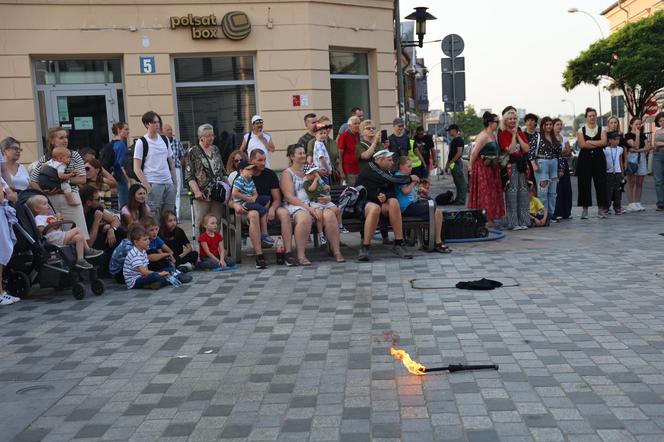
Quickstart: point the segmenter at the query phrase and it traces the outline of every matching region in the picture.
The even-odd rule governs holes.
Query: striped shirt
[[[77,177],[85,177],[86,175],[84,162],[82,158],[78,152],[70,149],[71,155],[71,160],[69,165],[65,169],[65,173],[69,173],[76,169],[78,169]],[[37,183],[39,182],[39,175],[43,166],[49,160],[43,155],[32,169],[30,176],[30,180]],[[72,193],[78,193],[78,185],[71,184]]]
[[[149,263],[148,257],[146,251],[142,251],[134,246],[127,254],[123,267],[123,273],[127,286],[129,289],[133,288],[136,282],[142,275],[138,268],[141,266],[148,267]]]
[[[248,196],[252,196],[256,188],[255,184],[252,179],[247,180],[240,175],[239,174],[233,183],[233,187],[238,189],[241,194]],[[236,197],[234,198],[234,202],[239,204],[244,205],[245,201],[241,199]]]

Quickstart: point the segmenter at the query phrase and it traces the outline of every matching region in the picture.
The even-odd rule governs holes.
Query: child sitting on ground
[[[274,243],[273,239],[268,235],[268,222],[266,214],[271,201],[271,197],[266,195],[258,195],[255,184],[252,180],[255,166],[246,160],[241,160],[237,167],[239,174],[233,182],[232,196],[235,204],[241,206],[247,211],[257,211],[260,217],[261,233],[261,241],[267,246],[271,247]]]
[[[177,218],[175,212],[167,210],[162,213],[161,220],[161,224],[159,232],[159,236],[172,251],[175,259],[175,264],[179,271],[186,272],[193,270],[194,266],[198,260],[198,253],[194,251],[192,246],[184,231],[177,225]]]
[[[547,208],[543,204],[540,199],[535,196],[535,188],[533,183],[529,181],[529,191],[530,203],[529,210],[530,220],[531,226],[537,227],[538,226],[548,226],[548,217]]]
[[[224,238],[218,231],[218,222],[215,216],[208,213],[203,217],[202,226],[206,230],[199,236],[200,252],[200,259],[198,265],[199,268],[214,271],[229,270],[236,268],[235,261],[232,257],[225,256],[224,243]]]
[[[127,254],[133,247],[133,242],[129,239],[131,236],[131,232],[136,229],[142,229],[143,227],[137,223],[133,223],[128,226],[126,236],[116,247],[113,251],[109,264],[109,272],[118,284],[125,284],[123,272],[123,267]]]
[[[71,160],[71,153],[69,149],[65,147],[56,147],[52,149],[51,157],[41,168],[38,181],[41,188],[46,191],[49,191],[59,187],[63,192],[67,203],[71,205],[77,205],[78,201],[73,193],[69,180],[78,174],[78,169],[75,169],[68,173],[65,172]]]
[[[123,273],[126,284],[129,289],[133,288],[138,289],[144,288],[149,289],[158,289],[168,284],[166,277],[170,276],[168,271],[155,272],[148,269],[149,263],[147,252],[150,242],[149,236],[146,230],[141,226],[129,230],[129,238],[132,242],[133,246],[127,254],[123,267]]]
[[[64,232],[61,225],[54,227],[48,227],[48,225],[55,222],[62,221],[61,214],[52,215],[48,199],[42,195],[34,195],[27,200],[26,204],[35,216],[35,222],[40,233],[43,233],[48,243],[60,247],[67,245],[75,245],[77,255],[76,267],[87,270],[94,268],[85,258],[94,258],[103,254],[103,251],[87,247],[86,241],[79,228],[74,228]]]
[[[324,183],[318,172],[320,168],[314,164],[306,164],[303,169],[305,176],[304,187],[309,199],[309,206],[315,209],[315,215],[319,242],[321,246],[327,245],[327,240],[323,232],[323,215],[325,209],[331,210],[337,218],[340,231],[345,233],[347,231],[343,225],[340,210],[333,202],[321,203],[318,201],[320,196],[330,196],[330,186]]]
[[[142,224],[148,234],[150,241],[147,251],[149,263],[148,268],[153,271],[159,271],[164,270],[173,275],[184,284],[190,282],[193,278],[189,275],[185,275],[176,270],[174,253],[164,242],[158,235],[159,231],[159,227],[156,221],[151,217],[145,219]]]

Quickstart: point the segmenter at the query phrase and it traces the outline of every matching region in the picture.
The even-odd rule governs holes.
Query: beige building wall
[[[12,136],[22,141],[25,150],[21,161],[30,162],[38,157],[41,130],[37,120],[37,105],[32,66],[33,60],[67,58],[118,58],[122,60],[126,103],[125,107],[132,137],[145,132],[139,118],[147,109],[159,112],[166,123],[176,125],[176,102],[171,69],[173,57],[180,55],[249,54],[255,57],[257,111],[265,118],[265,129],[272,134],[278,150],[283,151],[303,133],[303,115],[310,111],[331,116],[330,80],[328,49],[333,48],[367,51],[369,60],[371,109],[366,113],[387,129],[396,115],[396,84],[392,21],[392,0],[336,1],[331,0],[271,1],[257,0],[242,2],[199,0],[195,1],[135,0],[23,0],[0,2],[0,39],[3,43],[0,53],[0,138]],[[175,16],[215,14],[218,19],[232,10],[244,11],[249,17],[252,25],[251,34],[244,40],[193,40],[188,29],[169,29],[169,17]],[[156,73],[147,75],[139,72],[139,55],[155,55]],[[308,94],[309,106],[292,107],[293,94]],[[273,155],[273,166],[278,169],[287,165],[283,152]],[[143,48],[143,37],[149,37],[150,47]]]
[[[602,12],[602,15],[609,21],[610,31],[612,33],[619,29],[627,23],[650,15],[660,9],[664,8],[664,1],[660,0],[623,0],[615,2]]]

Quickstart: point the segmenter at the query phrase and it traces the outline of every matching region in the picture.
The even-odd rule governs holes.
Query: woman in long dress
[[[483,117],[484,130],[478,135],[470,156],[470,193],[468,203],[468,208],[485,209],[489,227],[495,227],[495,221],[505,216],[505,206],[500,173],[499,148],[495,135],[499,122],[498,116],[489,112],[484,112]]]

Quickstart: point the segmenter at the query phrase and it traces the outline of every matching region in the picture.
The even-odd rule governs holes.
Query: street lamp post
[[[577,115],[575,111],[575,104],[571,100],[565,99],[561,99],[561,102],[567,102],[571,104],[572,106],[573,112],[573,116],[575,119]]]
[[[567,12],[571,14],[576,13],[581,13],[586,15],[591,18],[596,25],[599,31],[603,40],[605,37],[604,33],[599,23],[595,17],[591,14],[585,11],[581,10],[577,8],[569,8]],[[601,98],[601,87],[598,82],[598,97],[600,124],[601,126],[603,119],[602,107]]]
[[[397,69],[399,112],[399,117],[404,117],[405,111],[404,82],[402,64],[401,66],[402,48],[407,47],[412,47],[416,46],[422,48],[424,41],[424,37],[426,33],[426,21],[435,19],[437,18],[427,12],[428,7],[416,7],[414,12],[405,17],[405,19],[416,21],[415,29],[418,39],[417,41],[402,41],[401,34],[399,0],[394,0],[395,39],[395,45],[397,53]]]

